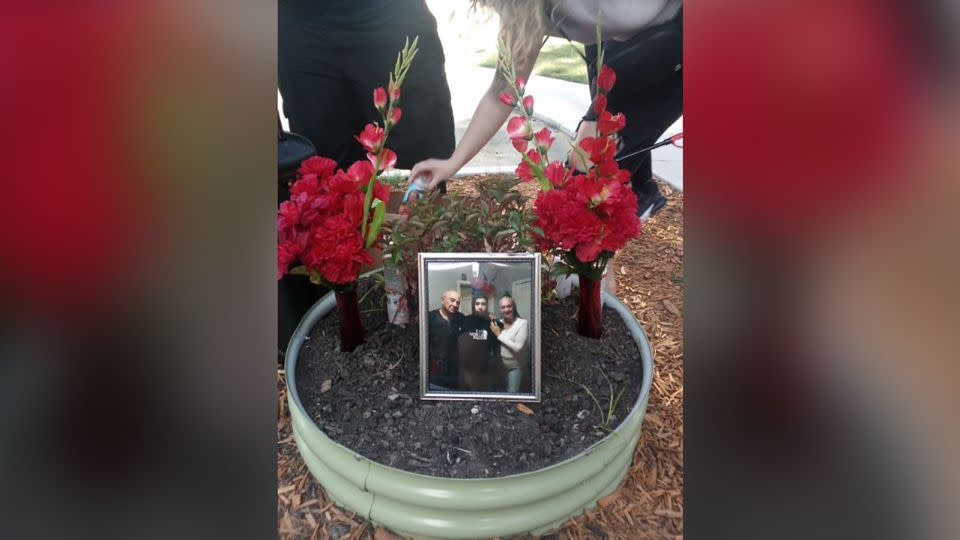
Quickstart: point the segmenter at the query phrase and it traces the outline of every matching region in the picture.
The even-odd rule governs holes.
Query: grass
[[[534,68],[534,73],[541,76],[550,77],[583,84],[587,84],[587,75],[585,62],[577,52],[583,53],[583,46],[579,44],[574,44],[564,41],[553,42],[548,41],[540,53]],[[484,67],[495,68],[497,58],[495,51],[479,62],[479,66]]]

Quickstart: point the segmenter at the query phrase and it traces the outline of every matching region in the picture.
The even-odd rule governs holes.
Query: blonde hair
[[[471,9],[475,11],[479,7],[494,11],[499,15],[500,23],[500,37],[507,44],[514,59],[526,58],[538,51],[545,36],[549,35],[550,23],[546,16],[545,0],[471,0]]]

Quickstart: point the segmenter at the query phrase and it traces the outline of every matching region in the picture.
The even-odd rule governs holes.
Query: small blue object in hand
[[[429,185],[429,183],[426,178],[422,176],[417,176],[414,180],[410,182],[406,191],[402,199],[402,203],[408,202],[409,195],[415,191],[419,193],[423,193]]]

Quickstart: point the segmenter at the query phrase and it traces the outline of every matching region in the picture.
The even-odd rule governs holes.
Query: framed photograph
[[[453,400],[499,399],[518,401],[539,401],[541,381],[540,348],[541,321],[540,316],[540,254],[438,253],[420,253],[419,260],[420,381],[422,399]]]

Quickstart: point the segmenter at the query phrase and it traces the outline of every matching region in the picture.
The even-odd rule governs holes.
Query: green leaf
[[[386,207],[380,199],[373,199],[372,206],[374,213],[373,218],[368,231],[365,246],[368,248],[374,244],[377,238],[385,216],[386,211]]]

